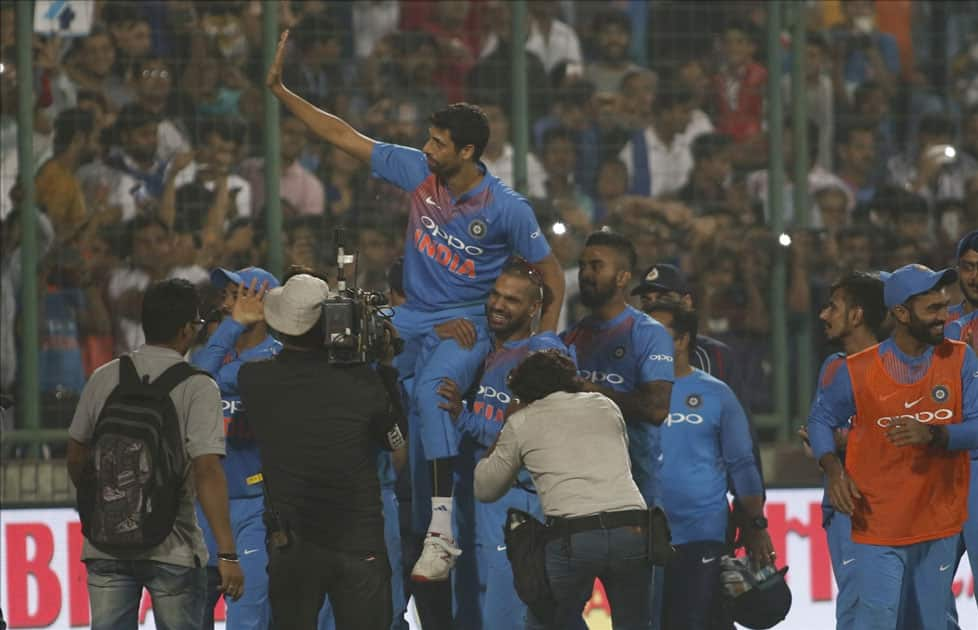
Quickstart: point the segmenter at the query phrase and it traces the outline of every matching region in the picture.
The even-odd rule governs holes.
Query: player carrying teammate
[[[535,270],[524,262],[517,260],[506,266],[493,288],[485,308],[492,339],[492,350],[485,359],[477,391],[466,408],[462,408],[462,393],[454,382],[447,381],[441,391],[448,401],[445,406],[456,419],[460,432],[475,444],[471,468],[495,442],[502,429],[507,408],[513,399],[507,380],[510,372],[531,352],[552,348],[565,351],[565,347],[555,335],[549,332],[533,335],[532,324],[542,305],[542,285]],[[533,514],[543,521],[542,509],[528,473],[523,470],[516,485],[500,499],[491,503],[476,502],[475,509],[476,548],[481,550],[478,561],[481,565],[479,573],[485,575],[485,591],[482,608],[482,628],[518,628],[525,624],[526,606],[516,594],[511,567],[507,557],[503,533],[508,508],[512,507]],[[472,474],[465,475],[471,484]]]
[[[824,389],[831,384],[837,371],[845,365],[846,358],[877,344],[883,335],[881,329],[887,312],[883,298],[883,280],[867,273],[853,272],[846,275],[831,287],[830,299],[819,315],[824,325],[827,340],[842,345],[842,350],[827,357],[820,370],[815,400],[822,396]],[[851,537],[851,522],[848,514],[834,510],[827,489],[822,501],[823,527],[826,531],[832,567],[838,587],[836,602],[837,630],[855,630],[856,590],[853,577],[855,570],[855,550]],[[849,429],[845,426],[835,430],[836,451],[841,461],[845,463],[845,439]],[[808,440],[807,429],[800,429],[802,438]]]
[[[439,344],[432,332],[434,324],[461,317],[483,320],[485,298],[508,257],[515,252],[539,268],[545,289],[540,328],[547,331],[555,329],[563,296],[563,272],[540,229],[528,202],[488,173],[479,160],[489,136],[488,119],[477,107],[461,103],[432,114],[428,140],[422,150],[382,143],[362,135],[343,120],[312,105],[285,87],[280,75],[289,31],[284,32],[265,82],[277,98],[319,137],[370,166],[376,176],[412,193],[404,265],[404,287],[408,302],[396,311],[393,322],[408,349],[415,338],[429,336],[431,343],[423,344],[414,367],[415,384],[410,414],[420,426],[420,439],[425,458],[431,462],[432,515],[422,554],[411,575],[421,581],[446,581],[458,551],[451,534],[452,459],[458,452],[458,434],[447,411],[439,408],[441,400],[437,391],[444,377],[462,383],[477,370],[482,358],[449,340]],[[413,500],[423,500],[424,490],[416,486]]]
[[[848,357],[814,403],[808,427],[814,454],[828,477],[830,498],[836,510],[851,515],[856,597],[856,628],[873,630],[895,628],[901,615],[908,626],[928,630],[946,629],[947,594],[951,586],[959,536],[967,515],[968,449],[978,447],[978,359],[968,345],[943,338],[949,300],[945,287],[957,278],[954,270],[937,272],[916,264],[898,268],[884,283],[884,299],[895,320],[895,331],[886,341]],[[843,427],[852,417],[845,466],[835,453],[834,430]]]

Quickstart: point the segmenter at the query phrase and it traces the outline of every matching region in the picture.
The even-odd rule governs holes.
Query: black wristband
[[[931,438],[928,444],[929,446],[940,447],[944,446],[944,431],[942,431],[940,425],[930,425],[928,428],[930,432]]]

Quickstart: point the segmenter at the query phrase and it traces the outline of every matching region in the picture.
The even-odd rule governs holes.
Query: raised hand
[[[284,61],[285,50],[289,35],[289,30],[287,29],[281,34],[274,59],[268,71],[266,78],[266,86],[273,90],[285,87],[282,83],[282,68]]]
[[[263,282],[261,286],[257,287],[257,279],[253,279],[249,287],[238,286],[235,301],[231,313],[232,318],[239,323],[246,326],[264,321],[263,299],[268,286],[268,281]]]

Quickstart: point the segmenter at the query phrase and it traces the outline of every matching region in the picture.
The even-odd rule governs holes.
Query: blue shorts
[[[226,598],[227,614],[226,628],[230,630],[247,629],[263,629],[268,627],[271,609],[268,597],[268,575],[266,570],[268,559],[265,541],[266,531],[262,518],[265,500],[261,496],[230,499],[230,522],[241,569],[244,574],[246,587],[240,599]],[[198,503],[197,510],[199,524],[203,532],[210,556],[208,565],[217,566],[216,545],[213,534]]]
[[[526,622],[526,606],[518,596],[514,587],[512,570],[507,554],[503,532],[508,508],[515,508],[531,514],[543,521],[542,507],[536,494],[520,488],[513,488],[498,501],[491,503],[476,502],[477,535],[482,547],[480,564],[485,566],[485,596],[482,608],[483,627],[487,629],[500,628],[523,628]]]
[[[489,349],[490,340],[485,324],[485,304],[481,304],[431,312],[416,311],[402,306],[394,310],[393,323],[405,344],[405,352],[417,353],[412,366],[411,355],[403,356],[397,363],[402,381],[414,378],[410,407],[418,410],[414,419],[420,424],[417,433],[425,460],[431,460],[452,457],[458,454],[459,437],[449,413],[438,406],[445,400],[436,392],[442,380],[448,378],[456,382],[463,390],[472,384]],[[464,350],[453,340],[442,340],[432,331],[435,325],[457,318],[471,319],[479,332],[479,340],[472,350]]]
[[[921,630],[946,630],[948,626],[947,613],[948,594],[953,581],[959,535],[898,547],[853,543],[855,550],[855,583],[858,601],[856,607],[856,627],[862,630],[891,630],[898,628]]]
[[[838,589],[838,593],[836,601],[836,610],[837,630],[856,630],[856,614],[857,592],[855,581],[855,561],[857,550],[857,545],[851,541],[851,521],[849,516],[843,513],[834,511],[825,524],[828,545],[833,571]]]
[[[955,566],[959,564],[966,551],[974,579],[978,582],[978,459],[971,459],[970,464],[970,481],[968,503],[968,517],[959,540],[958,549],[958,562]],[[957,603],[953,593],[951,593],[948,614],[957,621]]]

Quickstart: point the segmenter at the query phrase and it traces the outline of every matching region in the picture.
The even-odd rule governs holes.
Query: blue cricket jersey
[[[846,364],[846,355],[840,351],[829,356],[824,360],[819,372],[816,390],[812,405],[812,410],[826,387],[831,383],[834,378],[836,371]],[[823,494],[822,505],[823,527],[827,524],[834,513],[834,507],[831,502],[827,490],[828,478],[823,475]],[[844,452],[840,453],[836,452],[840,459],[844,464]]]
[[[504,264],[514,252],[532,263],[539,262],[551,252],[528,201],[485,170],[485,166],[480,164],[485,176],[475,188],[456,199],[429,169],[424,154],[418,150],[391,144],[376,144],[371,155],[371,167],[374,175],[412,194],[405,244],[403,284],[408,308],[428,312],[484,302]]]
[[[661,490],[661,502],[669,519],[673,544],[701,541],[725,541],[729,508],[727,500],[728,476],[733,482],[735,494],[741,496],[763,496],[763,486],[753,454],[753,445],[746,415],[729,386],[695,367],[692,373],[676,380],[672,390],[669,416],[660,429],[662,456],[658,463],[658,480]]]
[[[814,402],[809,419],[809,437],[816,460],[835,450],[833,431],[838,428],[844,428],[856,412],[855,400],[847,362],[843,362],[830,379]],[[948,449],[953,450],[964,448],[974,449],[978,441],[978,356],[968,347],[962,367],[962,423],[944,425],[948,433]],[[893,339],[889,338],[878,345],[877,350],[890,376],[900,382],[916,382],[926,374],[929,369],[934,350],[932,345],[925,353],[917,357],[909,357],[897,347]]]
[[[963,315],[945,325],[945,337],[967,343],[975,348],[975,339],[978,338],[978,309],[968,314]]]
[[[965,315],[964,308],[964,303],[963,302],[953,305],[948,308],[949,317],[949,321],[953,321],[959,319]]]
[[[247,419],[238,388],[238,372],[244,363],[272,358],[280,352],[282,344],[269,335],[261,343],[240,353],[235,352],[235,344],[246,327],[227,316],[207,341],[207,345],[192,356],[193,365],[211,374],[219,385],[222,401],[222,410],[226,440],[226,454],[223,463],[228,486],[229,499],[262,496],[260,457],[254,433]]]
[[[580,375],[591,382],[622,392],[630,392],[643,383],[674,380],[673,340],[666,328],[638,309],[627,304],[622,313],[609,321],[599,321],[589,315],[562,334],[563,341],[576,357]],[[659,454],[659,427],[626,416],[633,478],[649,505],[656,503],[658,492],[655,475],[656,464]]]

